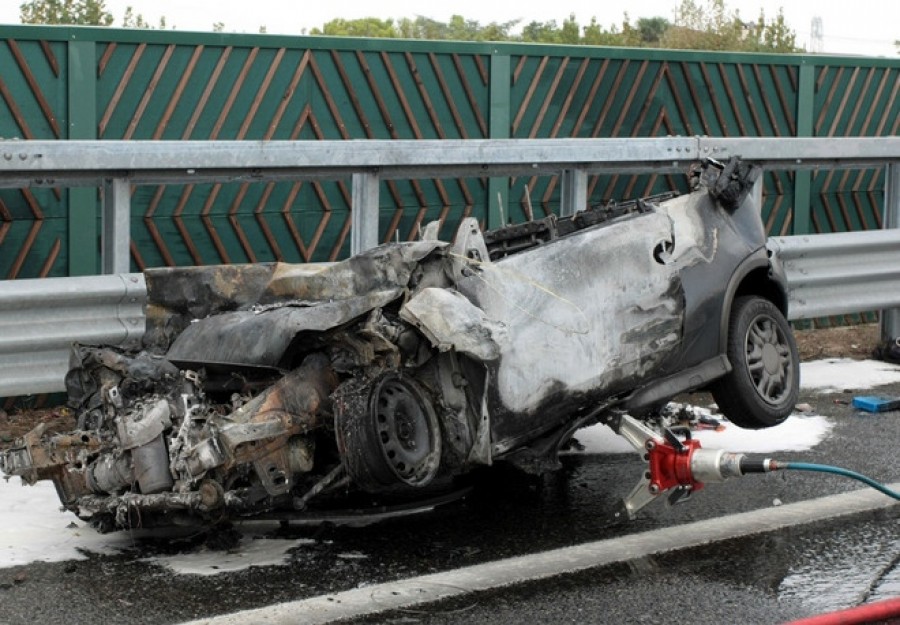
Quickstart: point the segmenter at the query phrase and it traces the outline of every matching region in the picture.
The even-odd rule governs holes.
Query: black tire
[[[440,468],[442,440],[438,420],[428,396],[416,382],[409,378],[395,373],[388,373],[379,379],[370,390],[367,403],[350,409],[336,411],[336,426],[338,443],[345,467],[351,480],[367,492],[375,493],[395,490],[399,488],[422,488],[431,482]]]
[[[792,412],[799,394],[799,357],[797,347],[789,325],[780,310],[770,301],[758,296],[741,296],[734,300],[729,321],[726,353],[732,366],[732,372],[712,384],[711,391],[722,413],[740,428],[759,429],[777,425],[785,420]]]

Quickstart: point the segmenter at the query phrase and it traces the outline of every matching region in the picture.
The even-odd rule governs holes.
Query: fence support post
[[[815,66],[804,59],[799,68],[798,98],[797,105],[797,137],[813,137],[815,133],[814,123],[815,103]],[[799,170],[795,172],[793,203],[793,220],[792,231],[794,235],[810,234],[812,230],[811,213],[811,195],[812,173],[806,170]]]
[[[97,62],[96,43],[91,41],[69,41],[67,45],[68,55],[67,87],[68,109],[68,125],[64,137],[71,140],[97,140],[96,96],[97,86]],[[69,248],[68,263],[70,276],[95,275],[101,267],[98,245],[97,218],[98,212],[96,188],[86,187],[68,188],[68,242]]]
[[[495,51],[490,58],[490,65],[488,137],[492,139],[508,139],[511,134],[511,60],[509,55]],[[506,177],[490,177],[488,181],[487,205],[485,215],[485,223],[487,230],[503,226],[510,222],[509,201],[510,179]]]
[[[351,256],[375,247],[378,243],[379,199],[379,177],[374,173],[353,173],[352,178],[351,233]]]

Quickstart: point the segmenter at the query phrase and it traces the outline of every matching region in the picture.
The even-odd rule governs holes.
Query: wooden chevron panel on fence
[[[820,137],[895,136],[900,128],[900,71],[897,67],[866,67],[841,65],[819,68],[816,78],[816,116],[814,120],[814,135]],[[813,178],[813,202],[811,220],[815,232],[836,232],[878,228],[882,227],[882,211],[885,183],[883,170],[838,170],[816,173]]]
[[[100,138],[149,139],[236,139],[483,138],[486,132],[487,76],[484,58],[472,55],[350,50],[346,51],[251,47],[124,44],[109,43],[100,54],[98,93]],[[348,180],[335,182],[190,185],[138,189],[134,195],[133,257],[137,267],[281,260],[292,262],[334,260],[349,253],[350,191]],[[383,182],[382,240],[415,239],[424,220],[443,219],[451,226],[483,204],[483,182],[425,180]]]
[[[59,139],[63,137],[67,117],[66,82],[67,57],[64,43],[6,38],[0,40],[0,136],[6,139]],[[27,189],[0,191],[0,279],[65,275],[67,254],[65,192],[58,189]],[[18,158],[13,145],[7,143],[0,153],[0,158]]]
[[[753,60],[742,62],[705,61],[700,54],[687,61],[630,57],[620,56],[546,56],[524,55],[513,58],[513,110],[512,135],[517,138],[557,137],[644,137],[677,135],[744,136],[796,136],[798,69],[794,66]],[[668,191],[686,191],[684,177],[667,175],[592,176],[588,186],[592,203],[602,203]],[[765,219],[775,233],[790,225],[789,202],[784,202],[784,194],[793,188],[789,178],[773,173],[766,176]],[[537,177],[515,182],[512,198],[529,201],[546,213],[554,211],[559,202],[558,178]]]

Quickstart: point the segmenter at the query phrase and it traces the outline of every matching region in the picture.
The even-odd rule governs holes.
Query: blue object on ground
[[[894,397],[868,396],[859,396],[852,399],[852,407],[869,412],[881,412],[900,409],[900,398]]]

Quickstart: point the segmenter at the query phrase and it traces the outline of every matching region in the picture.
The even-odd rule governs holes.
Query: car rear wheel
[[[342,412],[337,415],[336,426],[345,467],[351,480],[364,490],[371,492],[380,492],[393,487],[423,487],[429,484],[438,472],[441,456],[441,435],[438,419],[427,395],[414,380],[396,373],[387,373],[373,385],[366,409]]]
[[[730,373],[716,382],[711,389],[714,397],[724,415],[737,425],[744,428],[757,429],[773,426],[782,422],[791,414],[799,394],[799,355],[790,327],[780,310],[771,302],[759,296],[743,296],[735,299],[729,321],[727,345],[727,355],[733,368]]]

